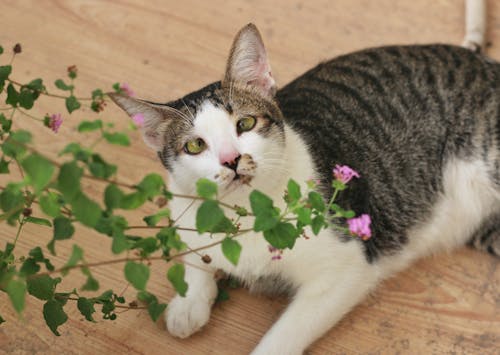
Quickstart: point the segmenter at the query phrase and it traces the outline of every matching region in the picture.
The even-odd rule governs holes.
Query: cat
[[[113,93],[111,98],[131,116],[141,113],[146,117],[142,130],[145,142],[156,151],[170,178],[170,190],[193,195],[198,178],[207,178],[216,182],[226,203],[248,206],[248,194],[256,188],[280,202],[289,177],[303,183],[312,177],[319,180],[319,189],[327,201],[331,196],[332,167],[344,163],[359,172],[360,178],[352,181],[339,200],[341,205],[371,216],[373,237],[367,240],[348,238],[333,230],[325,229],[316,237],[298,239],[293,250],[285,250],[281,260],[272,260],[267,243],[261,235],[250,233],[237,237],[243,248],[237,267],[226,260],[219,246],[206,250],[212,262],[205,265],[198,254],[187,254],[185,279],[189,285],[186,297],[174,296],[166,313],[167,328],[172,335],[184,338],[201,329],[208,321],[218,291],[213,273],[219,268],[243,281],[251,290],[288,291],[292,298],[290,305],[255,348],[252,354],[300,354],[344,316],[385,278],[406,267],[417,258],[463,245],[469,241],[495,255],[500,254],[500,65],[468,49],[449,45],[392,46],[369,49],[342,56],[318,65],[279,90],[274,80],[261,36],[252,23],[239,31],[233,43],[223,79],[168,104],[152,103]],[[171,207],[181,225],[194,226],[197,202],[173,199]],[[192,249],[214,241],[193,231],[181,235]],[[252,223],[242,218],[242,228],[252,227]]]

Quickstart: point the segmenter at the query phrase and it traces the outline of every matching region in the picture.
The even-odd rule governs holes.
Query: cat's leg
[[[486,220],[485,220],[474,234],[470,242],[470,244],[479,250],[486,251],[493,255],[500,257],[500,212],[490,215]]]
[[[364,266],[350,268],[339,274],[325,273],[321,275],[314,275],[309,282],[303,284],[299,289],[293,300],[281,317],[267,333],[252,353],[253,355],[276,354],[284,355],[295,354],[302,354],[311,343],[320,337],[336,323],[349,311],[366,296],[368,292],[374,288],[378,280],[376,266],[370,265],[363,261]]]
[[[472,50],[479,53],[484,47],[485,43],[486,21],[486,4],[485,0],[465,0],[465,7],[466,29],[465,37],[462,46]]]
[[[191,266],[186,264],[185,280],[188,284],[188,290],[185,297],[181,297],[180,295],[176,295],[169,304],[166,313],[166,322],[168,331],[173,335],[184,339],[199,330],[208,322],[213,304],[217,295],[217,286],[214,277],[214,273],[207,269],[207,265],[200,263],[199,257],[191,257],[187,256],[186,260],[189,264],[199,266],[199,268]]]

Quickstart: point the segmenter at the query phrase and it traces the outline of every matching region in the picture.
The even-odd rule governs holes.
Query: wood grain
[[[386,44],[443,42],[460,44],[463,36],[464,14],[462,0],[418,1],[369,0],[249,1],[143,1],[135,0],[92,1],[88,0],[52,1],[3,0],[0,5],[0,44],[8,49],[18,42],[23,44],[23,53],[16,60],[13,76],[20,82],[40,75],[49,83],[64,75],[68,65],[77,64],[79,69],[78,94],[85,97],[96,86],[107,88],[115,81],[127,81],[141,97],[161,101],[175,98],[221,77],[232,37],[245,23],[255,22],[262,31],[278,82],[284,84],[320,61],[361,48]],[[498,259],[465,248],[458,251],[423,260],[383,284],[310,349],[310,354],[500,354],[500,271]],[[130,311],[120,314],[116,321],[91,324],[83,320],[74,306],[69,307],[70,321],[61,328],[62,337],[54,337],[44,324],[39,301],[28,298],[28,309],[21,320],[14,314],[5,295],[0,295],[0,313],[8,321],[0,326],[0,354],[246,354],[253,348],[286,306],[287,300],[262,298],[250,295],[244,290],[235,290],[228,301],[215,307],[212,318],[203,331],[186,340],[174,339],[165,331],[163,321],[153,325],[145,311]],[[130,149],[100,145],[102,154],[120,166],[119,180],[133,184],[146,172],[163,172],[155,157],[134,133],[134,143]],[[74,128],[79,119],[91,119],[96,116],[88,109],[66,119],[58,135],[40,127],[28,118],[19,115],[14,126],[36,129],[35,141],[42,151],[54,157],[71,139],[87,143],[94,139],[92,135],[79,135]],[[108,239],[84,228],[78,228],[75,240],[58,243],[56,260],[59,266],[65,262],[74,242],[84,247],[89,261],[112,259]],[[487,53],[500,60],[500,3],[489,0],[489,39],[493,42]],[[94,269],[103,289],[112,288],[118,290],[124,288],[121,264]],[[155,262],[149,288],[166,302],[174,295],[165,277],[166,265]],[[34,243],[46,243],[51,238],[44,227],[28,225],[18,245],[20,253],[28,251]],[[44,97],[34,113],[40,116],[48,112],[64,112],[64,104]],[[116,107],[109,107],[103,117],[121,128],[126,127],[128,120]],[[15,229],[0,224],[0,247],[13,240]],[[94,197],[103,190],[102,184],[87,180],[84,187]],[[150,205],[128,216],[138,222],[143,214],[153,210]],[[63,288],[80,287],[82,277],[63,283]],[[127,289],[124,294],[133,298],[133,290]],[[8,182],[2,175],[0,185]]]

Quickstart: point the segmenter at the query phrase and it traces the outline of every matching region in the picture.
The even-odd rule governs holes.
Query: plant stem
[[[205,250],[222,243],[223,239],[222,240],[208,244],[204,246],[189,250],[169,257],[161,256],[156,256],[147,258],[141,257],[134,257],[132,258],[128,257],[112,260],[103,261],[91,263],[78,264],[71,266],[63,267],[50,271],[43,272],[28,276],[28,279],[31,279],[43,276],[79,268],[88,268],[119,263],[131,261],[136,261],[149,260],[147,261],[163,260],[168,262],[172,260],[177,259],[183,256],[194,252],[195,253],[201,250]],[[233,238],[240,236],[248,232],[248,230],[242,230],[236,234]]]
[[[44,91],[34,90],[46,96],[64,99],[68,98],[65,96],[59,95],[50,93],[46,91]],[[7,79],[7,81],[13,84],[22,87],[26,85],[20,83],[16,81],[11,79]],[[76,97],[77,100],[86,101],[92,101],[92,98],[86,97]]]
[[[28,117],[33,119],[34,120],[42,122],[45,121],[41,118],[40,118],[33,116],[22,110],[19,110],[17,111],[24,115]]]
[[[14,249],[16,245],[21,232],[23,227],[24,226],[26,217],[23,216],[21,220],[19,221],[19,225],[17,231],[14,241],[13,245],[13,249]]]

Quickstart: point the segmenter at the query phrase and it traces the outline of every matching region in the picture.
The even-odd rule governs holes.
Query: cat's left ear
[[[170,121],[163,111],[159,108],[147,102],[133,98],[129,96],[115,93],[109,93],[108,96],[131,117],[136,121],[141,128],[141,130],[145,143],[153,149],[157,151],[161,151],[165,144],[165,132]]]
[[[266,51],[260,34],[257,28],[254,24],[250,23],[240,30],[236,36],[233,43],[227,65],[224,79],[224,83],[228,84],[233,81],[240,82],[255,87],[262,93],[267,96],[274,96],[276,89],[276,84],[271,72],[271,67],[268,60]]]

